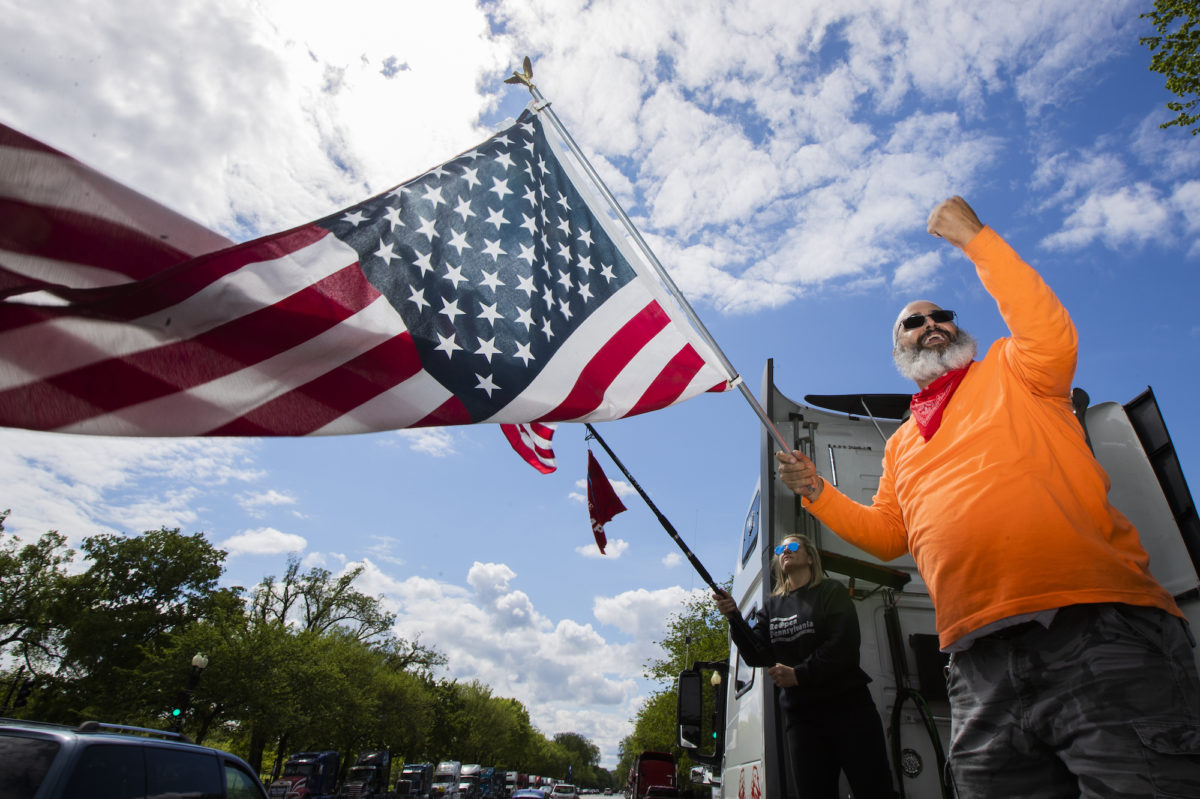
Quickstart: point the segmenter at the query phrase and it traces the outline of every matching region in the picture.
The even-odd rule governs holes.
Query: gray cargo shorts
[[[952,720],[949,766],[959,799],[982,797],[1037,799],[1044,797],[1129,797],[1196,799],[1200,796],[1200,685],[1186,623],[1161,609],[1117,604],[1072,605],[1059,610],[1049,629],[1033,622],[977,639],[967,651],[952,654],[947,680]]]

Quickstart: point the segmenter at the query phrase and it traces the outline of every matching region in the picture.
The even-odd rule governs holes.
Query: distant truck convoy
[[[769,567],[774,548],[787,534],[804,533],[816,543],[829,576],[847,584],[855,601],[861,629],[861,667],[873,678],[869,687],[886,729],[894,778],[906,799],[940,799],[953,793],[943,781],[950,722],[944,673],[947,656],[939,650],[932,600],[910,554],[884,563],[841,539],[802,509],[797,497],[775,477],[774,440],[761,431],[760,471],[736,553],[732,593],[744,617],[763,606],[771,589]],[[1175,598],[1194,630],[1200,627],[1200,520],[1154,395],[1149,389],[1123,406],[1111,401],[1090,406],[1085,392],[1075,390],[1076,413],[1095,455],[1111,479],[1110,501],[1136,525],[1155,577]],[[726,661],[696,664],[678,678],[678,742],[700,766],[692,769],[691,781],[708,786],[721,798],[790,796],[783,761],[784,744],[774,687],[762,670],[747,666],[732,646]],[[885,440],[901,425],[910,395],[874,394],[806,396],[803,404],[787,398],[775,387],[771,361],[763,379],[763,407],[784,438],[814,461],[822,478],[856,500],[868,504],[879,486]],[[844,778],[839,795],[848,795]]]
[[[328,799],[334,796],[340,761],[339,753],[335,751],[296,752],[288,757],[281,777],[270,784],[269,791],[270,799]]]

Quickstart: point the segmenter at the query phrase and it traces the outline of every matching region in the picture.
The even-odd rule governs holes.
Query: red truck
[[[646,799],[650,787],[661,786],[677,788],[675,756],[669,752],[643,751],[636,758],[630,770],[626,786],[625,795],[626,799]]]
[[[270,785],[269,792],[270,799],[320,799],[333,796],[340,763],[339,753],[335,751],[321,751],[319,752],[304,752],[292,754],[287,760],[281,777]]]

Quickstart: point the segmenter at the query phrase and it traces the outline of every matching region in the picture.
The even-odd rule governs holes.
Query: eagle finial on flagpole
[[[532,82],[533,73],[531,60],[527,55],[523,61],[523,72],[514,71],[511,77],[503,81],[508,84],[519,84],[524,85],[532,91],[534,90],[534,86]]]

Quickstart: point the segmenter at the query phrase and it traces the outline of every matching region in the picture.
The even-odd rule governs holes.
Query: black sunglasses
[[[927,318],[931,320],[935,323],[944,323],[953,322],[956,317],[956,312],[949,310],[936,310],[927,314],[915,313],[905,318],[901,321],[901,325],[904,329],[909,330],[917,329],[925,324]]]

